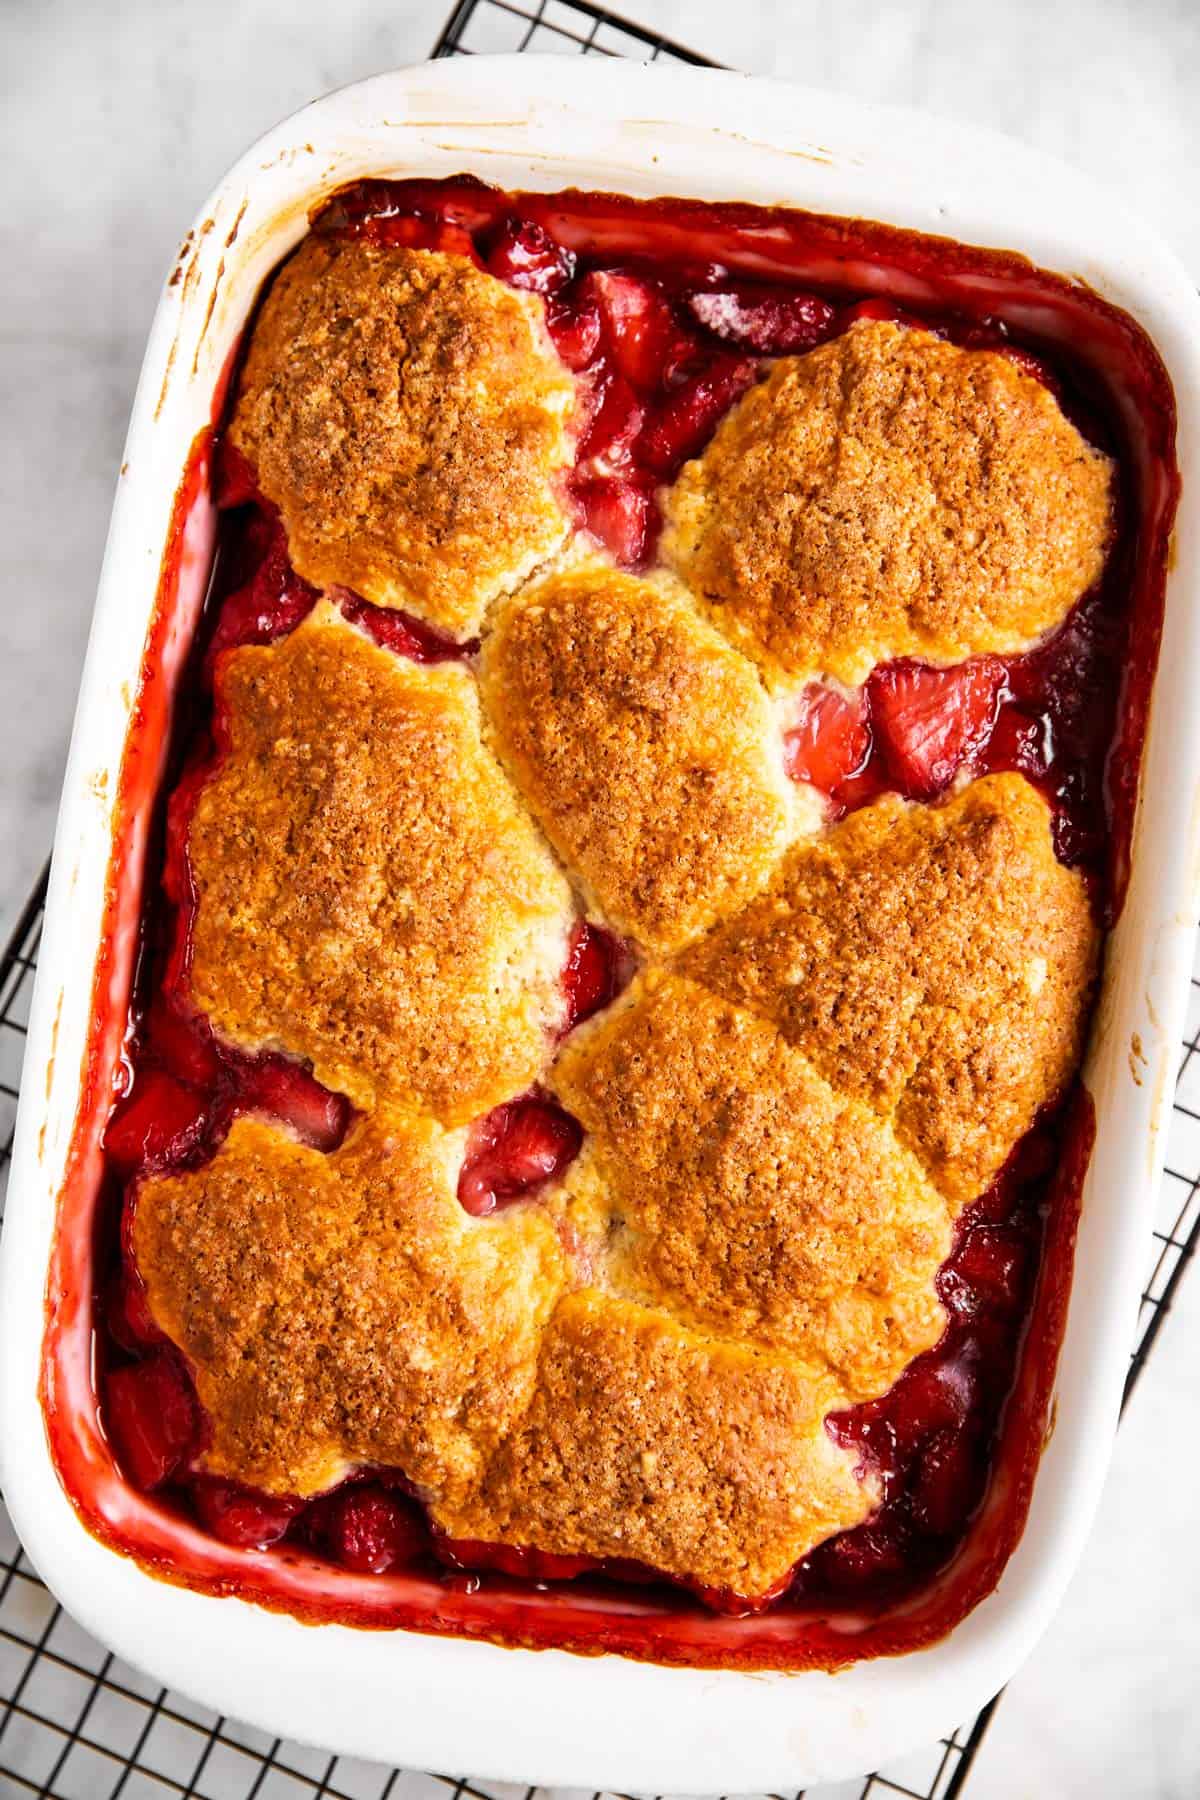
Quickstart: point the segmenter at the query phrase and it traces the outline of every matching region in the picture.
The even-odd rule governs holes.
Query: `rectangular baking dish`
[[[1048,1438],[1024,1534],[995,1591],[932,1647],[827,1673],[770,1674],[682,1669],[446,1638],[321,1625],[159,1581],[91,1535],[66,1497],[52,1463],[37,1389],[57,1199],[66,1179],[86,1180],[93,1150],[79,1126],[119,1051],[119,1033],[88,1043],[95,999],[128,991],[137,906],[106,941],[106,909],[120,891],[136,894],[162,719],[206,586],[214,525],[206,499],[176,491],[261,281],[303,233],[311,205],[361,175],[448,176],[467,170],[509,188],[587,188],[776,204],[876,220],[1021,252],[1131,311],[1154,340],[1174,384],[1183,470],[1200,451],[1200,304],[1180,266],[1138,223],[1073,172],[990,133],[720,72],[521,57],[446,61],[378,77],[321,100],[268,133],[223,180],[183,243],[152,328],[113,512],[63,795],[16,1135],[0,1272],[0,1452],[6,1498],[28,1552],[65,1607],[125,1657],[220,1712],[351,1755],[543,1783],[664,1792],[796,1788],[865,1771],[953,1728],[1006,1682],[1049,1620],[1081,1551],[1106,1468],[1133,1328],[1190,961],[1199,854],[1200,516],[1185,493],[1174,539],[1126,904],[1113,937],[1085,1074],[1098,1114]],[[84,1281],[58,1280],[54,1326],[89,1303]],[[168,626],[153,622],[165,549],[179,595]],[[128,808],[121,870],[112,867],[117,786]],[[152,632],[157,676],[140,680]]]

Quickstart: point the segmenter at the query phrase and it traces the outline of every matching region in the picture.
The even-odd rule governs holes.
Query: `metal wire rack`
[[[285,1741],[212,1713],[144,1676],[98,1644],[56,1604],[26,1559],[0,1503],[0,1795],[36,1795],[41,1800],[451,1800],[560,1800],[544,1790],[382,1767]],[[709,59],[583,0],[458,0],[433,52],[437,56],[524,51],[617,56],[705,65]],[[1125,1394],[1132,1392],[1200,1237],[1200,965],[1193,977],[1158,1223],[1148,1250],[1148,1276]],[[972,1722],[893,1766],[850,1782],[757,1800],[957,1800],[996,1701]],[[45,871],[32,893],[0,962],[0,1217],[11,1149],[13,1121],[46,892]],[[597,1793],[590,1800],[633,1800]]]
[[[668,38],[622,18],[586,0],[470,0],[457,0],[433,53],[434,57],[503,53],[596,54],[642,61],[679,62],[696,66],[716,66],[712,60]]]

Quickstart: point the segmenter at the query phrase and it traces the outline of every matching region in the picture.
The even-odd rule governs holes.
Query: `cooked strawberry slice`
[[[661,386],[694,349],[694,345],[677,320],[668,298],[656,284],[625,273],[602,271],[588,275],[580,286],[583,296],[596,302],[602,319],[609,352],[620,375],[642,394],[651,394]]]
[[[208,1087],[216,1080],[221,1065],[208,1021],[177,1000],[160,993],[153,999],[146,1015],[145,1038],[147,1053],[179,1081],[201,1088]]]
[[[261,1110],[271,1113],[289,1125],[304,1144],[323,1151],[334,1150],[344,1138],[352,1110],[346,1098],[327,1089],[304,1067],[280,1055],[268,1053],[253,1059],[247,1058],[238,1070],[238,1105],[241,1110]]]
[[[439,1560],[452,1568],[464,1570],[493,1570],[531,1581],[553,1581],[570,1580],[605,1567],[600,1559],[585,1555],[566,1555],[542,1551],[533,1547],[445,1537],[435,1532],[432,1536],[432,1547]]]
[[[448,220],[419,218],[411,215],[373,216],[362,221],[354,234],[374,244],[463,255],[478,263],[478,258],[472,238],[466,230]]]
[[[411,1504],[376,1484],[348,1487],[340,1494],[332,1496],[323,1521],[323,1534],[330,1553],[342,1566],[359,1573],[378,1574],[410,1564],[430,1549],[427,1529]]]
[[[848,696],[816,682],[805,688],[800,696],[794,722],[785,739],[785,767],[792,780],[812,785],[825,794],[832,794],[837,787],[861,771],[872,745],[861,692]]]
[[[584,920],[576,925],[572,933],[562,979],[567,1002],[567,1015],[562,1029],[564,1035],[576,1025],[610,1003],[626,984],[633,969],[630,955],[621,940],[603,927]]]
[[[641,431],[645,414],[629,383],[618,374],[606,369],[596,379],[590,399],[590,417],[581,434],[577,452],[577,462],[602,461],[605,472],[624,467],[629,463],[633,444]]]
[[[312,224],[315,231],[337,235],[360,235],[365,228],[396,219],[415,219],[453,224],[470,233],[493,224],[501,208],[504,196],[472,175],[448,181],[433,177],[398,179],[369,179],[344,190],[323,208]]]
[[[171,1350],[164,1350],[144,1360],[109,1372],[104,1380],[105,1424],[122,1466],[134,1485],[148,1492],[176,1472],[194,1450],[198,1435],[199,1416],[192,1384],[177,1356]]]
[[[137,1272],[124,1255],[117,1272],[107,1286],[104,1298],[104,1318],[111,1336],[126,1351],[137,1354],[164,1341],[164,1335],[156,1324],[150,1312],[145,1288]]]
[[[1034,779],[1045,775],[1052,760],[1051,728],[1048,719],[1033,717],[1014,703],[1001,706],[987,745],[986,761],[989,771],[1016,770]]]
[[[444,634],[408,613],[374,605],[353,594],[346,593],[341,599],[341,611],[350,622],[361,627],[382,647],[420,663],[430,664],[462,659],[478,647],[476,640],[460,642]]]
[[[562,302],[551,299],[546,302],[546,324],[559,356],[571,371],[579,372],[592,363],[600,347],[602,329],[599,305],[593,300]]]
[[[576,1157],[582,1141],[582,1130],[576,1120],[553,1101],[535,1093],[501,1105],[474,1123],[469,1133],[467,1153],[458,1179],[458,1197],[465,1210],[475,1216],[487,1216],[503,1203],[526,1195],[559,1173]]]
[[[283,1537],[304,1503],[296,1497],[267,1495],[215,1477],[197,1476],[191,1485],[192,1502],[200,1522],[221,1541],[241,1548],[265,1549]]]
[[[1009,1226],[975,1226],[968,1230],[939,1279],[939,1290],[946,1305],[958,1314],[974,1314],[983,1304],[990,1309],[1015,1310],[1023,1304],[1029,1249],[1023,1238]]]
[[[888,790],[888,780],[878,757],[872,755],[860,771],[837,785],[830,796],[835,817],[839,817],[873,801]]]
[[[749,286],[698,292],[688,296],[688,307],[704,327],[718,337],[761,354],[797,354],[808,350],[832,335],[836,314],[833,305],[815,295],[780,287],[753,288]]]
[[[906,797],[925,800],[943,791],[960,767],[983,748],[995,719],[1004,668],[993,658],[982,658],[944,670],[908,662],[898,662],[872,672],[868,685],[872,727],[891,778]]]
[[[651,494],[646,487],[635,480],[623,480],[613,477],[599,477],[572,483],[572,492],[580,511],[583,525],[621,566],[638,567],[647,557],[657,519]]]
[[[208,1099],[161,1070],[147,1065],[138,1072],[131,1095],[117,1107],[105,1130],[104,1150],[124,1177],[148,1168],[159,1168],[179,1161],[199,1144],[208,1122]]]
[[[291,631],[312,609],[318,597],[317,590],[302,580],[291,567],[282,525],[277,523],[267,551],[250,579],[222,602],[206,660],[208,664],[222,651],[247,643],[264,644]]]
[[[261,500],[256,471],[242,452],[227,439],[222,436],[217,445],[214,458],[213,487],[214,501],[218,508],[224,510]]]
[[[165,893],[174,906],[188,908],[194,897],[188,859],[188,837],[193,811],[200,792],[212,773],[214,756],[212,744],[202,737],[195,744],[187,762],[168,800],[162,881]]]
[[[485,260],[488,271],[512,287],[546,295],[555,293],[570,282],[574,274],[575,259],[572,253],[558,244],[536,223],[505,220]]]
[[[674,390],[650,415],[638,445],[638,455],[648,468],[664,479],[673,476],[686,460],[700,453],[724,414],[754,380],[759,366],[749,358],[719,357]]]

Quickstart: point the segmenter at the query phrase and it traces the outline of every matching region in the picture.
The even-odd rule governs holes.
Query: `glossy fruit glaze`
[[[1067,1297],[1075,1221],[1094,1123],[1082,1089],[1036,1125],[991,1191],[967,1210],[938,1286],[950,1320],[943,1339],[880,1400],[830,1419],[827,1427],[881,1478],[884,1501],[870,1522],[819,1547],[778,1594],[753,1610],[733,1594],[686,1594],[639,1567],[440,1539],[396,1471],[366,1469],[315,1502],[254,1494],[196,1471],[206,1429],[184,1361],[153,1326],[127,1244],[139,1173],[193,1165],[212,1153],[239,1110],[270,1114],[321,1150],[341,1142],[350,1108],[287,1057],[244,1055],[217,1041],[187,1000],[191,889],[185,841],[191,807],[223,750],[223,722],[211,703],[214,660],[239,643],[269,641],[296,627],[317,596],[290,568],[282,529],[244,461],[222,444],[202,439],[182,488],[145,671],[153,695],[187,517],[207,485],[222,509],[215,578],[176,699],[167,781],[159,783],[147,745],[167,717],[145,707],[127,753],[114,871],[122,874],[133,824],[156,806],[139,957],[116,1088],[104,1088],[100,1003],[115,984],[106,966],[97,981],[98,1022],[75,1167],[80,1196],[103,1130],[104,1172],[90,1196],[94,1236],[85,1247],[60,1230],[51,1295],[91,1268],[88,1304],[57,1308],[47,1342],[45,1397],[63,1478],[93,1528],[173,1580],[246,1594],[304,1615],[621,1652],[683,1663],[801,1667],[910,1648],[946,1632],[994,1583],[1020,1532],[1038,1456]],[[582,384],[577,454],[566,492],[578,519],[619,562],[636,569],[652,559],[659,521],[656,491],[699,449],[771,355],[803,353],[863,316],[899,318],[1014,357],[1053,389],[1082,430],[1120,461],[1121,516],[1104,579],[1046,644],[1024,658],[981,658],[947,671],[906,662],[877,668],[857,693],[818,684],[796,696],[785,747],[790,774],[822,792],[832,819],[888,789],[929,800],[964,770],[1021,768],[1051,800],[1059,855],[1087,871],[1099,913],[1111,921],[1122,898],[1138,758],[1161,615],[1166,534],[1176,491],[1170,385],[1135,324],[1085,291],[1014,258],[868,225],[744,207],[575,194],[510,196],[465,179],[443,183],[363,183],[324,208],[313,228],[468,254],[504,281],[543,296],[551,338]],[[535,1191],[579,1150],[579,1124],[536,1091],[500,1107],[471,1126],[458,1197],[477,1216]],[[596,924],[580,921],[563,967],[564,1032],[617,995],[634,967],[629,950]],[[346,617],[391,652],[427,662],[474,655],[421,623],[336,594]],[[66,1405],[68,1347],[93,1328],[107,1447],[85,1405]],[[138,904],[132,873],[114,884],[114,915]],[[1036,307],[1042,334],[1026,338],[1012,328]]]

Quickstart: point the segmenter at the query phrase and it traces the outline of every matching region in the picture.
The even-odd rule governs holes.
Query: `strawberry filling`
[[[645,410],[630,384],[619,371],[608,368],[601,370],[594,380],[585,403],[590,410],[578,444],[577,465],[592,465],[601,472],[610,472],[631,466],[634,460],[634,447],[641,434],[645,418]]]
[[[510,219],[503,223],[486,257],[486,266],[489,271],[510,286],[544,295],[555,294],[572,280],[576,261],[571,253],[553,241],[541,227],[533,223]]]
[[[992,1188],[963,1212],[952,1254],[937,1276],[937,1289],[949,1319],[939,1344],[913,1362],[885,1396],[830,1418],[828,1425],[837,1441],[854,1450],[882,1485],[882,1506],[867,1523],[820,1546],[798,1567],[793,1592],[813,1601],[867,1587],[874,1593],[898,1593],[912,1583],[914,1569],[938,1567],[948,1544],[961,1538],[982,1498],[988,1476],[995,1419],[1005,1400],[1036,1274],[1045,1223],[1044,1199],[1054,1166],[1061,1122],[1047,1115],[1017,1148]]]
[[[226,510],[261,501],[256,472],[244,454],[226,438],[220,438],[214,454],[213,499],[219,509]]]
[[[123,1468],[135,1486],[146,1492],[159,1486],[180,1469],[199,1445],[199,1415],[192,1385],[175,1352],[165,1348],[139,1362],[109,1370],[104,1381],[105,1416],[108,1432]]]
[[[210,1104],[206,1094],[183,1084],[162,1069],[149,1067],[139,1071],[132,1093],[114,1112],[105,1133],[104,1147],[119,1175],[128,1176],[141,1171],[158,1169],[182,1162],[202,1146],[210,1121]]]
[[[835,306],[816,295],[782,288],[740,286],[696,293],[688,297],[689,310],[705,329],[725,341],[765,356],[805,353],[834,334],[837,317]]]
[[[217,1082],[221,1074],[222,1058],[212,1033],[202,1018],[181,1002],[176,1004],[160,992],[152,1000],[146,1014],[143,1029],[147,1045],[152,1047],[154,1059],[178,1081],[198,1089],[209,1088]]]
[[[863,769],[873,745],[862,693],[848,696],[832,688],[813,683],[801,693],[794,723],[785,738],[785,767],[790,779],[812,785],[830,796]]]
[[[350,1484],[312,1504],[304,1527],[314,1543],[341,1566],[358,1573],[378,1574],[409,1565],[429,1553],[429,1532],[420,1510],[403,1496],[374,1482],[366,1485]]]
[[[365,217],[354,234],[380,246],[398,247],[466,256],[475,262],[479,261],[471,234],[458,225],[444,219],[430,219],[402,215]]]
[[[278,1052],[247,1053],[216,1039],[203,1016],[193,1012],[184,1002],[159,993],[143,1021],[132,1089],[114,1111],[105,1135],[105,1149],[121,1179],[196,1163],[213,1154],[237,1114],[263,1112],[285,1124],[301,1141],[324,1152],[336,1148],[345,1136],[352,1110],[345,1098],[326,1089],[304,1065]]]
[[[224,599],[209,646],[208,665],[222,652],[244,644],[266,644],[294,629],[312,609],[318,597],[317,590],[299,578],[291,568],[283,525],[275,518],[266,550],[250,578]]]
[[[415,220],[430,226],[455,225],[469,235],[494,227],[505,214],[498,191],[472,176],[461,176],[449,181],[421,178],[402,181],[364,180],[340,191],[321,213],[317,229],[353,236],[381,230],[392,221]]]
[[[600,348],[602,333],[600,310],[595,301],[577,297],[573,302],[548,301],[546,307],[546,322],[551,338],[562,361],[574,372],[581,372],[594,361]]]
[[[272,1497],[215,1477],[196,1475],[189,1484],[192,1503],[200,1523],[224,1542],[242,1548],[262,1550],[279,1541],[286,1533],[304,1504],[294,1497]]]
[[[914,1524],[926,1537],[947,1538],[962,1526],[964,1511],[963,1495],[980,1492],[977,1470],[980,1448],[978,1441],[956,1429],[947,1428],[936,1432],[924,1444],[917,1464],[910,1496],[910,1511]]]
[[[378,606],[351,594],[345,594],[340,601],[342,616],[362,629],[381,647],[419,663],[430,664],[463,659],[478,648],[477,639],[459,643],[407,612]]]
[[[577,1155],[584,1135],[577,1121],[550,1098],[534,1093],[496,1107],[471,1125],[465,1159],[458,1180],[458,1198],[465,1211],[477,1217],[487,1216],[501,1206],[534,1193],[547,1182],[561,1173]]]
[[[336,1148],[344,1137],[352,1111],[347,1099],[325,1088],[304,1067],[274,1052],[232,1061],[236,1086],[235,1111],[262,1111],[284,1122],[303,1143],[325,1153]]]
[[[987,746],[988,767],[994,770],[1016,770],[1035,780],[1045,776],[1053,759],[1052,729],[1048,719],[1029,713],[1014,703],[1006,703],[1001,706]]]
[[[140,1355],[149,1347],[164,1344],[164,1336],[155,1323],[151,1314],[144,1285],[135,1267],[127,1246],[127,1233],[123,1227],[123,1250],[116,1272],[107,1285],[103,1298],[103,1318],[109,1334],[121,1349],[132,1355]]]
[[[754,381],[758,365],[746,358],[723,355],[689,377],[663,400],[648,420],[640,445],[640,457],[646,467],[663,480],[673,479],[685,461],[697,455],[708,442],[721,418]]]
[[[433,1539],[435,1554],[448,1568],[464,1571],[490,1570],[526,1580],[539,1581],[569,1581],[606,1567],[599,1558],[583,1555],[561,1555],[539,1550],[530,1546],[510,1545],[477,1540],[455,1539],[436,1533]]]
[[[911,328],[935,331],[936,335],[946,335],[944,328],[902,308],[889,300],[877,296],[864,299],[851,304],[843,309],[838,320],[838,329],[845,330],[861,320],[901,324]]]
[[[1035,650],[1012,658],[982,657],[945,669],[905,660],[878,666],[854,696],[815,682],[800,692],[784,746],[785,766],[793,779],[811,785],[827,797],[835,818],[891,790],[918,802],[938,798],[959,775],[1017,770],[1036,784],[1051,805],[1056,852],[1064,862],[1093,872],[1102,861],[1107,837],[1105,773],[1119,687],[1121,640],[1111,607],[1110,576],[1082,599],[1058,631]]]
[[[586,276],[581,287],[581,300],[596,304],[607,350],[618,373],[638,392],[647,396],[672,383],[681,367],[695,358],[699,347],[693,334],[686,330],[663,289],[657,283],[616,271],[599,271]]]
[[[731,1617],[748,1617],[766,1610],[787,1591],[792,1577],[787,1576],[768,1592],[750,1599],[732,1591],[665,1576],[648,1566],[629,1559],[554,1554],[531,1546],[508,1545],[478,1540],[453,1539],[435,1530],[430,1541],[433,1553],[448,1569],[468,1573],[488,1571],[536,1583],[576,1581],[592,1575],[625,1585],[644,1586],[668,1584],[681,1587],[696,1595],[709,1610]]]
[[[900,792],[913,799],[932,799],[945,789],[959,769],[983,749],[995,721],[1003,675],[1002,665],[994,658],[980,658],[945,670],[907,662],[891,664],[874,672],[868,682],[870,711],[876,743],[890,778]]]
[[[571,490],[581,525],[620,565],[637,569],[649,560],[658,527],[657,509],[650,489],[640,482],[604,476],[574,483]]]
[[[611,1003],[627,984],[632,974],[632,955],[620,939],[603,927],[583,919],[576,925],[572,933],[562,979],[568,1009],[561,1033],[565,1035],[578,1024]]]

